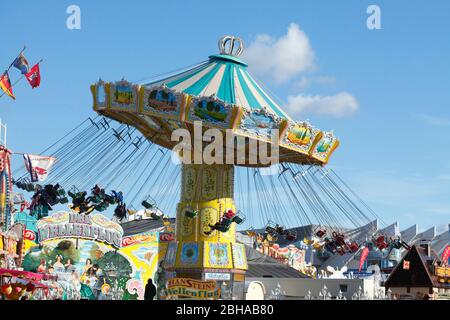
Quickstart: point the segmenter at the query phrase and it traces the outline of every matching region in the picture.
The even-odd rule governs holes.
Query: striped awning
[[[250,111],[265,108],[270,112],[280,117],[291,120],[290,118],[281,108],[261,87],[249,73],[247,70],[247,65],[235,56],[225,54],[211,55],[208,61],[185,71],[144,85],[150,87],[163,84],[176,91],[195,96],[209,96],[213,95],[227,103],[242,107]]]

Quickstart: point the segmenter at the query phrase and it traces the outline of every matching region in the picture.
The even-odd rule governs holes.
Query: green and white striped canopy
[[[219,54],[210,56],[208,61],[184,71],[166,78],[145,84],[145,86],[150,87],[163,84],[177,92],[182,92],[194,96],[209,96],[214,95],[218,98],[227,103],[239,106],[249,110],[253,110],[265,108],[270,112],[280,117],[291,120],[290,118],[281,108],[261,87],[249,73],[247,70],[247,65],[235,56],[226,54]]]

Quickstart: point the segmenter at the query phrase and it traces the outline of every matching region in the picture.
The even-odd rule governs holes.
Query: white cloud
[[[268,80],[272,80],[279,84],[283,84],[291,80],[294,88],[302,91],[311,85],[334,85],[336,81],[335,77],[323,75],[312,75],[306,76],[301,74],[316,69],[315,60],[315,54],[312,48],[308,37],[304,31],[300,29],[299,24],[291,23],[288,27],[287,33],[279,38],[275,38],[266,34],[257,35],[255,39],[244,52],[244,60],[249,63],[249,68],[256,74]],[[335,95],[326,96],[316,95],[307,95],[301,94],[288,96],[285,106],[286,112],[295,118],[300,117],[305,113],[314,114],[325,116],[342,117],[353,114],[358,108],[358,103],[355,97],[346,92],[341,92]]]
[[[342,92],[335,95],[328,96],[312,95],[307,95],[301,94],[294,96],[288,96],[288,101],[285,107],[286,112],[294,118],[302,117],[305,113],[325,116],[340,117],[348,116],[354,113],[358,108],[358,101],[354,96],[346,92]]]
[[[450,181],[450,174],[442,174],[438,176],[437,179],[440,180],[446,181]]]
[[[255,40],[248,47],[244,53],[244,58],[254,72],[259,75],[271,78],[279,83],[283,83],[293,78],[302,72],[313,70],[315,66],[314,60],[315,54],[310,44],[308,36],[300,28],[297,24],[291,23],[288,28],[287,34],[279,38],[274,38],[269,35],[265,34],[258,35]]]

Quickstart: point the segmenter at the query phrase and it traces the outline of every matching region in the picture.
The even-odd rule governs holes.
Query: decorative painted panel
[[[188,116],[187,120],[191,122],[197,121],[201,121],[208,126],[222,128],[230,128],[233,115],[233,106],[225,103],[221,100],[213,96],[210,97],[192,98],[189,107]]]
[[[166,86],[162,85],[162,86],[147,88],[143,88],[143,99],[142,112],[147,113],[151,115],[156,115],[174,119],[181,119],[180,115],[182,111],[183,95],[174,91]]]
[[[139,111],[139,86],[131,83],[125,80],[122,80],[117,82],[109,84],[109,89],[110,109],[114,110],[129,111]]]
[[[309,123],[305,122],[297,122],[295,123],[290,123],[285,133],[281,142],[282,145],[286,145],[304,154],[308,154],[317,143],[322,136],[322,132],[317,129],[312,127]]]
[[[230,243],[210,242],[205,242],[205,246],[206,250],[205,255],[205,267],[212,268],[232,268],[232,259],[230,247]]]
[[[234,243],[232,244],[232,248],[233,262],[234,268],[239,269],[246,270],[248,269],[245,251],[245,248],[243,244]]]
[[[327,163],[332,153],[339,145],[339,141],[334,135],[332,132],[325,132],[322,137],[314,148],[312,152],[312,157],[324,163]]]
[[[238,131],[246,135],[260,138],[264,138],[267,140],[271,139],[275,129],[279,129],[281,119],[275,115],[269,112],[265,109],[258,109],[256,110],[248,111],[244,111],[243,116],[238,127]]]

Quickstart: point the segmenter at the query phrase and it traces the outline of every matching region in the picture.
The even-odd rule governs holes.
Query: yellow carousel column
[[[177,277],[186,277],[204,280],[208,279],[221,281],[240,282],[244,281],[244,276],[247,265],[244,246],[236,243],[235,231],[237,223],[232,223],[227,233],[215,230],[211,231],[210,226],[220,221],[223,213],[231,209],[236,213],[236,208],[233,200],[234,184],[234,166],[221,164],[215,165],[191,164],[182,164],[182,177],[181,200],[177,208],[177,218],[176,239],[178,243],[174,269]],[[197,212],[194,217],[193,212]]]

